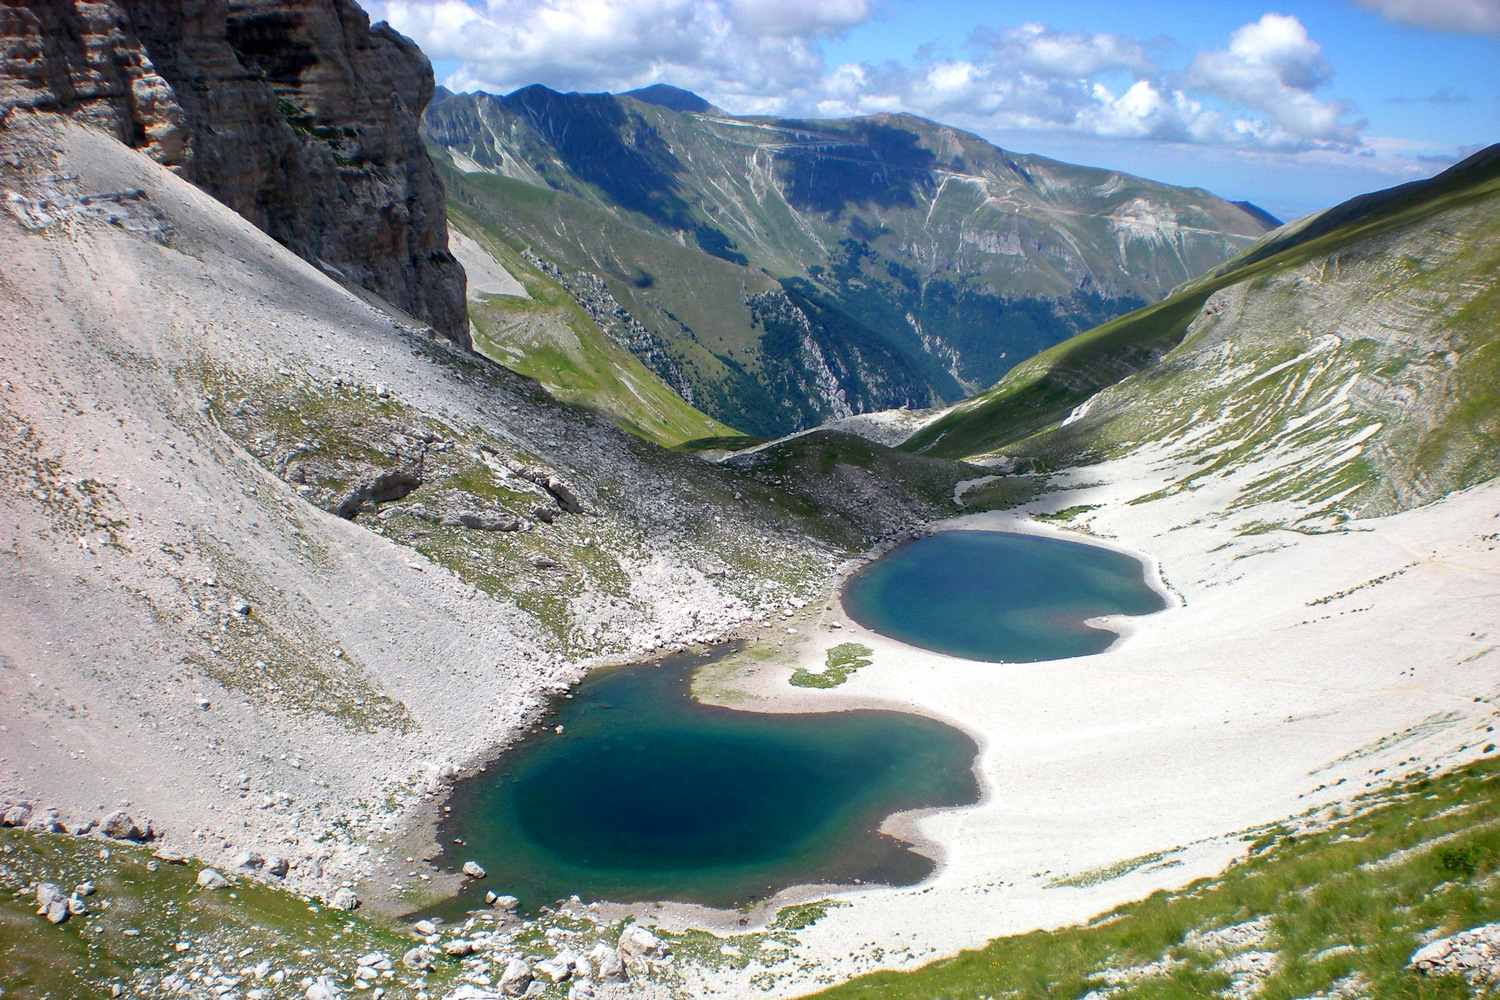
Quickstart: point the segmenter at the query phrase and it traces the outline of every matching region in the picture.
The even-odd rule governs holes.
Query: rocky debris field
[[[1440,937],[1424,945],[1411,956],[1410,967],[1428,977],[1461,976],[1476,990],[1491,991],[1500,985],[1500,923],[1491,923],[1471,928],[1456,934]]]

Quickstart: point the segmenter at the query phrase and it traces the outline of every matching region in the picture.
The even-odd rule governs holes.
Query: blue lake
[[[997,662],[1028,662],[1076,657],[1101,652],[1117,638],[1116,633],[1084,624],[1087,618],[1108,615],[1144,615],[1164,609],[1167,601],[1147,583],[1144,564],[1131,556],[1101,547],[1049,537],[1002,532],[962,530],[940,532],[904,543],[855,574],[844,587],[843,602],[847,614],[864,627],[911,645],[969,659]]]
[[[967,734],[916,715],[879,711],[789,715],[739,711],[703,705],[690,696],[691,674],[705,657],[685,653],[662,661],[593,674],[567,699],[559,698],[539,729],[505,752],[486,772],[461,781],[450,801],[453,811],[441,830],[445,868],[474,858],[489,874],[437,912],[453,913],[477,906],[485,889],[518,895],[526,913],[576,893],[586,901],[680,900],[729,908],[764,898],[788,886],[823,882],[913,884],[931,874],[933,862],[876,828],[897,811],[972,803],[979,797],[972,766],[978,748]]]

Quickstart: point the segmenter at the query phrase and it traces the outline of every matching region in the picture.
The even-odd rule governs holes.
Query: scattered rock
[[[1500,923],[1479,926],[1433,941],[1414,952],[1409,961],[1409,966],[1418,972],[1428,976],[1461,975],[1475,988],[1490,986],[1500,981]]]
[[[525,995],[535,978],[533,972],[526,963],[518,959],[511,959],[508,963],[498,982],[501,994],[507,997],[517,997]]]
[[[326,905],[333,909],[344,911],[352,911],[360,907],[360,901],[357,895],[350,889],[346,887],[340,887],[327,898]]]
[[[570,988],[568,994],[568,1000],[592,1000],[595,996],[594,986],[591,980],[584,978],[576,981]]]
[[[484,868],[474,861],[470,860],[465,862],[462,867],[462,871],[465,876],[474,879],[482,879],[486,877],[486,872]]]
[[[211,890],[226,888],[229,884],[228,880],[219,872],[212,868],[205,868],[198,873],[197,884],[200,888]]]

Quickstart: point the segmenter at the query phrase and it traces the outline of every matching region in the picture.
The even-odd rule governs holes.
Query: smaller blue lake
[[[845,611],[862,626],[911,645],[969,659],[994,662],[1034,662],[1102,653],[1118,637],[1114,632],[1085,624],[1086,619],[1108,615],[1144,615],[1165,609],[1167,601],[1147,583],[1145,565],[1125,554],[1097,546],[1043,536],[1000,532],[963,530],[940,532],[907,542],[865,567],[848,581],[842,594]]]
[[[476,906],[486,888],[518,896],[526,913],[576,893],[586,901],[677,900],[730,908],[763,898],[791,885],[824,883],[914,884],[932,873],[934,862],[877,829],[894,812],[977,802],[979,790],[972,769],[978,746],[965,733],[925,717],[886,711],[786,714],[739,711],[700,704],[689,691],[694,668],[707,662],[702,655],[682,654],[661,661],[590,674],[569,698],[558,698],[540,728],[506,751],[497,762],[454,787],[451,816],[441,828],[445,868],[476,859],[489,875],[434,911],[447,917]]]

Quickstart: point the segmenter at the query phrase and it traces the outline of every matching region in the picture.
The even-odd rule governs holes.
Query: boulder
[[[472,529],[493,532],[512,532],[520,530],[522,526],[521,522],[513,517],[494,516],[471,512],[464,512],[457,515],[458,525],[464,527]]]
[[[143,831],[128,813],[123,810],[117,810],[105,816],[101,822],[101,830],[105,836],[119,840],[139,840],[146,839]]]
[[[308,986],[304,995],[307,1000],[336,1000],[343,995],[341,987],[331,978],[325,976],[321,976]]]
[[[66,906],[68,911],[71,916],[82,916],[87,915],[88,911],[87,906],[83,900],[76,895],[66,899]]]
[[[38,814],[34,814],[26,827],[29,831],[47,833],[59,833],[66,832],[64,826],[60,821],[58,810],[54,809],[48,809]]]
[[[433,966],[432,956],[425,948],[417,947],[411,949],[404,954],[402,960],[403,966],[409,970],[416,971],[430,970]]]
[[[264,871],[269,874],[278,878],[287,876],[289,869],[289,862],[284,858],[277,856],[272,856],[265,859],[264,867]]]
[[[205,868],[199,872],[196,882],[199,887],[204,889],[213,890],[229,887],[229,881],[219,872],[212,868]]]
[[[352,911],[360,907],[360,901],[357,895],[350,889],[346,887],[339,887],[326,899],[326,905],[333,909],[344,911]]]
[[[416,933],[424,937],[437,933],[437,927],[429,920],[423,919],[415,922],[412,926],[412,930]]]
[[[237,856],[234,863],[235,867],[243,870],[258,871],[264,867],[266,862],[265,858],[257,852],[251,851],[246,851]]]
[[[649,930],[639,925],[631,925],[622,932],[618,941],[618,950],[622,956],[628,958],[633,957],[653,959],[665,958],[670,952],[670,948]]]
[[[1411,956],[1410,964],[1416,966],[1434,964],[1447,956],[1455,948],[1452,940],[1448,938],[1441,938],[1426,945],[1419,949]]]
[[[32,811],[29,806],[22,804],[11,805],[0,814],[0,826],[13,827],[24,827],[31,818]]]
[[[536,969],[545,975],[554,983],[558,983],[568,980],[573,974],[573,967],[570,961],[564,959],[563,954],[554,958],[536,963]]]
[[[508,997],[519,997],[525,995],[535,978],[529,966],[524,962],[518,959],[511,959],[508,963],[498,982],[499,989],[502,995]]]
[[[497,894],[492,891],[486,891],[484,898],[486,905],[493,906],[499,898]]]
[[[597,967],[598,978],[605,981],[622,982],[627,981],[628,975],[624,963],[618,951],[600,943],[591,951],[591,956]]]
[[[36,892],[36,899],[39,911],[50,903],[63,900],[65,897],[57,883],[43,882],[37,885]]]
[[[453,991],[445,995],[444,1000],[500,1000],[501,994],[472,984],[466,983],[460,985]]]
[[[466,939],[459,938],[450,940],[444,944],[444,952],[450,957],[462,957],[469,954],[473,951],[473,946],[471,942]]]
[[[41,914],[52,924],[61,924],[69,918],[69,910],[67,904],[61,900],[54,900],[45,905],[41,910]]]
[[[93,895],[96,891],[96,886],[91,881],[85,881],[75,886],[74,894],[82,898]]]
[[[583,512],[583,508],[576,496],[563,481],[555,477],[549,477],[541,484],[556,500],[561,508],[571,514],[579,514]]]
[[[573,983],[568,992],[568,1000],[594,1000],[595,994],[594,985],[591,980],[584,978]]]
[[[465,876],[474,879],[482,879],[486,877],[486,872],[484,868],[472,860],[464,863],[462,867],[462,871]]]
[[[519,905],[519,899],[511,895],[498,895],[494,901],[494,905],[499,908],[504,910],[511,911],[518,909]]]

